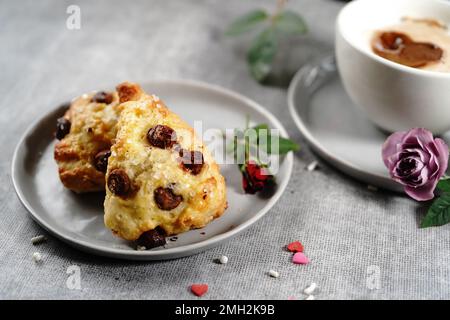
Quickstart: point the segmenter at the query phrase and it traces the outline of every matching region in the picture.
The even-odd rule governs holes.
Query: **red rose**
[[[248,161],[244,166],[244,170],[242,171],[243,177],[242,183],[245,193],[254,194],[259,191],[263,190],[269,182],[269,181],[273,179],[273,175],[269,174],[267,169],[263,168],[253,161]]]

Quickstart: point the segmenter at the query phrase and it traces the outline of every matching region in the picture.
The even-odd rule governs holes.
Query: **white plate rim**
[[[334,56],[330,56],[316,61],[311,64],[305,65],[296,72],[288,87],[287,101],[289,110],[294,122],[302,135],[315,152],[316,152],[323,158],[343,172],[361,181],[371,184],[377,185],[392,191],[399,192],[403,192],[401,186],[390,179],[388,175],[385,176],[367,171],[360,167],[351,163],[328,151],[313,135],[296,110],[296,105],[294,99],[295,93],[304,70],[312,65],[318,64],[318,62],[328,59]]]
[[[279,199],[288,185],[293,169],[293,152],[288,153],[283,159],[286,163],[286,178],[278,184],[278,189],[263,208],[256,214],[248,220],[232,229],[203,241],[183,246],[155,251],[140,251],[100,246],[81,239],[74,239],[55,229],[44,220],[28,201],[18,181],[16,169],[20,149],[25,140],[36,127],[50,114],[56,110],[56,108],[50,110],[36,120],[28,127],[19,140],[15,148],[11,165],[11,176],[14,188],[19,199],[31,216],[40,226],[59,239],[66,243],[83,251],[104,256],[122,259],[139,260],[162,260],[178,258],[198,253],[218,245],[242,232],[262,218],[275,204]],[[141,82],[144,84],[189,86],[197,89],[211,91],[217,94],[221,94],[241,101],[264,116],[279,129],[282,136],[288,138],[287,132],[279,120],[270,112],[255,101],[241,94],[217,85],[210,84],[195,80],[150,80]]]

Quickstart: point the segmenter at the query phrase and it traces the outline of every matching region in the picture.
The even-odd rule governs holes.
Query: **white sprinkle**
[[[316,161],[312,161],[311,163],[307,165],[306,169],[310,172],[315,170],[318,166],[318,162]]]
[[[157,96],[153,94],[152,97],[155,102],[161,101],[159,100],[161,99]]]
[[[37,235],[39,236],[32,237],[31,240],[32,244],[35,245],[39,244],[46,241],[46,237],[43,235]]]
[[[136,248],[137,251],[145,251],[147,248],[145,246],[141,246],[139,244]]]
[[[269,274],[270,276],[274,278],[278,278],[280,275],[277,271],[271,270],[270,269]]]
[[[367,189],[370,191],[376,192],[377,190],[378,192],[378,188],[372,185],[367,185]]]
[[[222,255],[219,259],[220,263],[223,264],[227,264],[228,262],[228,257],[224,255]]]
[[[32,256],[32,257],[34,261],[34,262],[39,263],[42,259],[42,257],[40,253],[38,252],[34,252]]]
[[[305,297],[305,300],[315,300],[315,297],[313,295],[309,295],[306,299]]]
[[[317,287],[317,284],[313,282],[314,283],[311,283],[308,287],[304,289],[304,293],[309,296],[309,295],[313,295],[312,294]]]

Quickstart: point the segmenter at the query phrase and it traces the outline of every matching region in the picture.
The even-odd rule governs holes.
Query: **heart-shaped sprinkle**
[[[295,253],[292,259],[292,262],[296,264],[307,264],[309,263],[309,259],[301,252],[296,252],[298,253]]]
[[[191,292],[197,296],[200,297],[204,295],[208,290],[208,285],[206,284],[194,284],[192,285],[191,286]]]
[[[287,245],[287,250],[291,252],[302,252],[304,251],[304,247],[303,246],[298,240]]]

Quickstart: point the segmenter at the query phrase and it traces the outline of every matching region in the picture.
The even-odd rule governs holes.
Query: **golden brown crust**
[[[127,240],[137,240],[142,233],[160,227],[168,235],[175,234],[202,227],[224,213],[226,206],[226,194],[225,181],[211,155],[190,126],[169,110],[159,98],[143,93],[138,85],[126,83],[127,91],[140,92],[137,100],[129,100],[121,105],[122,111],[117,126],[117,134],[115,142],[111,149],[112,154],[109,160],[107,180],[113,168],[120,168],[127,177],[137,188],[132,196],[125,197],[115,194],[114,190],[106,189],[105,210],[105,224],[117,235]],[[147,135],[151,128],[159,126],[167,126],[176,132],[177,147],[164,147],[164,143],[158,147],[150,144]],[[178,146],[186,150],[202,152],[204,160],[203,169],[193,174],[180,167]],[[155,199],[155,190],[160,191]]]
[[[143,93],[143,92],[139,85],[130,83],[128,82],[123,82],[116,87],[117,92],[118,92],[120,104],[121,103],[129,101],[136,101],[140,99],[140,97]]]
[[[109,149],[112,144],[116,134],[116,128],[115,128],[120,110],[118,106],[118,96],[115,92],[113,95],[113,101],[109,104],[93,102],[92,98],[94,94],[83,95],[72,102],[69,110],[65,113],[64,118],[70,121],[71,125],[70,132],[60,141],[55,146],[54,153],[54,157],[58,165],[58,170],[61,182],[68,188],[78,193],[100,191],[105,189],[105,174],[97,169],[94,163],[94,158],[98,152]]]

